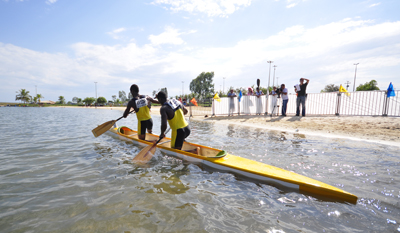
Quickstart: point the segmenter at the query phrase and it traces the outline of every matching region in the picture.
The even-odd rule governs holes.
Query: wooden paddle
[[[146,163],[151,160],[151,159],[154,154],[155,153],[157,144],[164,138],[160,136],[159,140],[151,145],[148,146],[143,149],[132,159],[132,162],[140,163],[142,164]],[[164,135],[166,135],[170,129],[170,128],[165,131]]]
[[[257,79],[257,86],[259,89],[260,85],[260,79]]]
[[[93,135],[96,137],[100,136],[101,135],[107,131],[119,120],[123,118],[123,116],[116,120],[112,120],[104,123],[98,126],[92,130]],[[133,109],[129,114],[135,111]]]

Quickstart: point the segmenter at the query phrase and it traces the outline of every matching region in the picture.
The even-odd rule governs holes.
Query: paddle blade
[[[135,158],[133,158],[132,162],[141,163],[146,163],[151,160],[156,150],[156,143],[153,144],[146,147],[135,156]]]
[[[260,85],[260,79],[257,79],[257,87],[261,86]]]
[[[116,120],[113,120],[106,122],[98,126],[94,129],[93,128],[92,132],[95,137],[97,137],[101,135],[107,131],[115,124]]]

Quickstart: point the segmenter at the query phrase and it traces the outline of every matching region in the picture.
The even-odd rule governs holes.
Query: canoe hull
[[[232,173],[249,179],[258,181],[262,183],[271,184],[278,187],[297,191],[305,194],[312,195],[318,198],[324,198],[331,199],[335,201],[342,201],[354,204],[357,202],[357,196],[335,187],[313,179],[273,166],[241,157],[229,154],[223,157],[217,158],[212,156],[216,154],[222,150],[220,150],[192,143],[185,142],[182,150],[200,147],[205,156],[198,155],[184,151],[170,148],[169,138],[165,138],[156,146],[170,155],[192,163],[199,164],[221,171]],[[113,135],[117,135],[120,139],[144,145],[150,145],[151,142],[144,141],[137,138],[133,132],[137,132],[127,128],[131,131],[129,135],[119,132],[117,128],[112,128],[108,131]],[[156,140],[158,135],[146,134],[146,140]]]

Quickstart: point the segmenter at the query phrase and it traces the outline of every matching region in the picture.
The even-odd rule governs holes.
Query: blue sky
[[[358,63],[356,86],[376,79],[380,89],[386,89],[391,81],[396,89],[400,89],[400,0],[370,0],[359,1],[353,0],[206,0],[202,1],[192,0],[104,1],[82,0],[0,0],[0,101],[15,101],[16,91],[26,88],[32,95],[43,94],[45,100],[56,101],[61,94],[68,102],[74,97],[95,97],[95,82],[97,82],[97,96],[103,96],[109,99],[123,89],[127,94],[132,83],[139,84],[141,94],[150,94],[154,91],[167,86],[170,96],[180,95],[189,93],[189,83],[202,72],[215,71],[214,81],[216,90],[231,87],[247,87],[256,84],[256,79],[261,79],[261,86],[267,87],[269,76],[269,60],[274,61],[271,68],[270,83],[285,83],[288,88],[295,85],[301,77],[310,79],[308,93],[319,93],[327,84],[344,85],[348,80],[352,91],[355,71],[354,63]],[[278,80],[273,81],[274,72]]]

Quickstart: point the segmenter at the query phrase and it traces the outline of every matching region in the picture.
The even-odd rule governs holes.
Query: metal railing
[[[361,116],[400,116],[400,91],[395,91],[395,96],[387,99],[387,91],[360,91],[358,92],[340,93],[336,92],[324,93],[308,93],[306,101],[306,115],[338,115]],[[212,105],[209,107],[199,107],[191,106],[190,114],[194,116],[199,116],[228,115],[231,108],[235,115],[256,114],[268,114],[281,115],[282,99],[271,95],[267,97],[265,95],[258,98],[255,96],[242,96],[240,103],[237,98],[232,98],[224,97],[220,98],[221,101],[212,100]],[[295,115],[296,111],[296,94],[288,94],[289,99],[286,113],[289,115]]]

